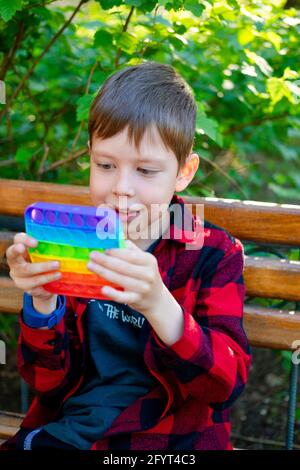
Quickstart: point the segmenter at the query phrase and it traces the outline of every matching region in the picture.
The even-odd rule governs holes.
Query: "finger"
[[[50,271],[58,270],[60,267],[60,262],[58,261],[47,261],[49,262],[29,263],[25,263],[18,271],[19,276],[22,277],[34,276],[38,274],[47,273]]]
[[[138,302],[139,298],[139,294],[133,292],[123,291],[117,290],[110,286],[105,286],[101,288],[101,293],[106,296],[119,303],[126,304],[132,304]]]
[[[147,268],[145,264],[142,266],[138,266],[132,263],[130,263],[126,260],[118,258],[111,256],[107,256],[106,254],[97,252],[92,253],[90,259],[101,267],[108,268],[106,269],[112,270],[121,274],[128,275],[135,278],[140,280],[144,278],[147,272]]]
[[[23,290],[28,291],[29,291],[37,287],[40,287],[47,283],[59,280],[61,277],[61,273],[59,272],[55,272],[57,273],[51,273],[33,277],[28,279],[24,278],[22,282],[18,282],[18,286],[22,288]]]
[[[12,244],[7,250],[6,253],[6,258],[9,265],[16,264],[25,264],[26,262],[25,258],[26,248],[23,243]]]
[[[120,274],[105,268],[104,267],[92,262],[87,263],[87,268],[101,277],[105,279],[130,291],[138,292],[145,294],[148,290],[148,284],[135,278],[131,278]]]
[[[132,249],[128,248],[111,248],[111,249],[105,251],[106,255],[126,260],[134,264],[139,265],[145,265],[145,260],[147,260],[148,256],[152,254],[145,252],[142,250],[136,251]]]
[[[129,239],[126,239],[125,242],[127,248],[135,251],[144,251],[142,250],[133,242]]]
[[[38,239],[37,241],[34,237],[30,236],[24,232],[19,232],[21,233],[17,233],[14,238],[14,243],[22,243],[27,246],[32,247],[36,247],[38,243]]]

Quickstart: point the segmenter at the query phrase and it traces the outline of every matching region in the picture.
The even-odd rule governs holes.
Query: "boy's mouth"
[[[122,210],[122,211],[117,208],[115,209],[122,221],[124,220],[126,221],[131,220],[136,217],[139,213],[139,211],[130,211]]]

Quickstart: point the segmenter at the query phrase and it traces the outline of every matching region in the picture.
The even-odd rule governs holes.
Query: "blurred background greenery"
[[[6,84],[6,104],[0,104],[0,177],[88,185],[89,175],[89,160],[87,152],[87,115],[91,100],[107,76],[124,66],[146,60],[153,60],[170,64],[185,78],[193,89],[198,106],[197,130],[194,147],[202,160],[195,177],[186,194],[299,204],[300,194],[300,53],[300,20],[297,2],[256,0],[252,1],[142,0],[73,0],[69,1],[33,0],[0,0],[0,79]]]

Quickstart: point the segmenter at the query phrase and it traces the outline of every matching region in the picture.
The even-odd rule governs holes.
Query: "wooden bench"
[[[267,257],[250,256],[246,254],[244,274],[247,298],[272,298],[292,302],[296,305],[291,311],[278,308],[266,308],[259,305],[244,305],[244,326],[252,346],[290,351],[294,349],[293,343],[300,339],[300,312],[298,303],[300,299],[300,261],[290,261],[286,259],[271,259]],[[205,219],[226,229],[244,243],[263,246],[266,251],[271,246],[277,248],[284,247],[300,249],[300,206],[224,199],[191,197],[182,195],[190,204],[205,204]],[[23,217],[24,207],[36,201],[91,205],[88,187],[38,182],[0,179],[0,214],[6,216]],[[14,232],[9,230],[9,220],[7,226],[8,230],[0,231],[0,313],[19,314],[22,304],[22,293],[14,285],[8,274],[8,268],[5,262],[5,251],[13,240]],[[287,448],[292,448],[295,406],[296,402],[298,365],[291,363],[291,386],[287,441]],[[6,439],[17,431],[22,418],[22,414],[0,411],[0,439]]]

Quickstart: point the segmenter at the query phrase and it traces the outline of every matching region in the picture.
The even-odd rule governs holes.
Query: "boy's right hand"
[[[36,247],[38,243],[37,240],[23,232],[15,234],[13,245],[9,246],[6,252],[7,263],[10,269],[9,275],[13,280],[16,286],[26,292],[32,295],[34,308],[41,313],[48,314],[52,312],[56,308],[57,294],[53,294],[45,290],[42,286],[47,283],[58,279],[62,276],[58,271],[60,264],[58,261],[54,262],[53,261],[37,263],[31,263],[28,251],[28,247]]]

